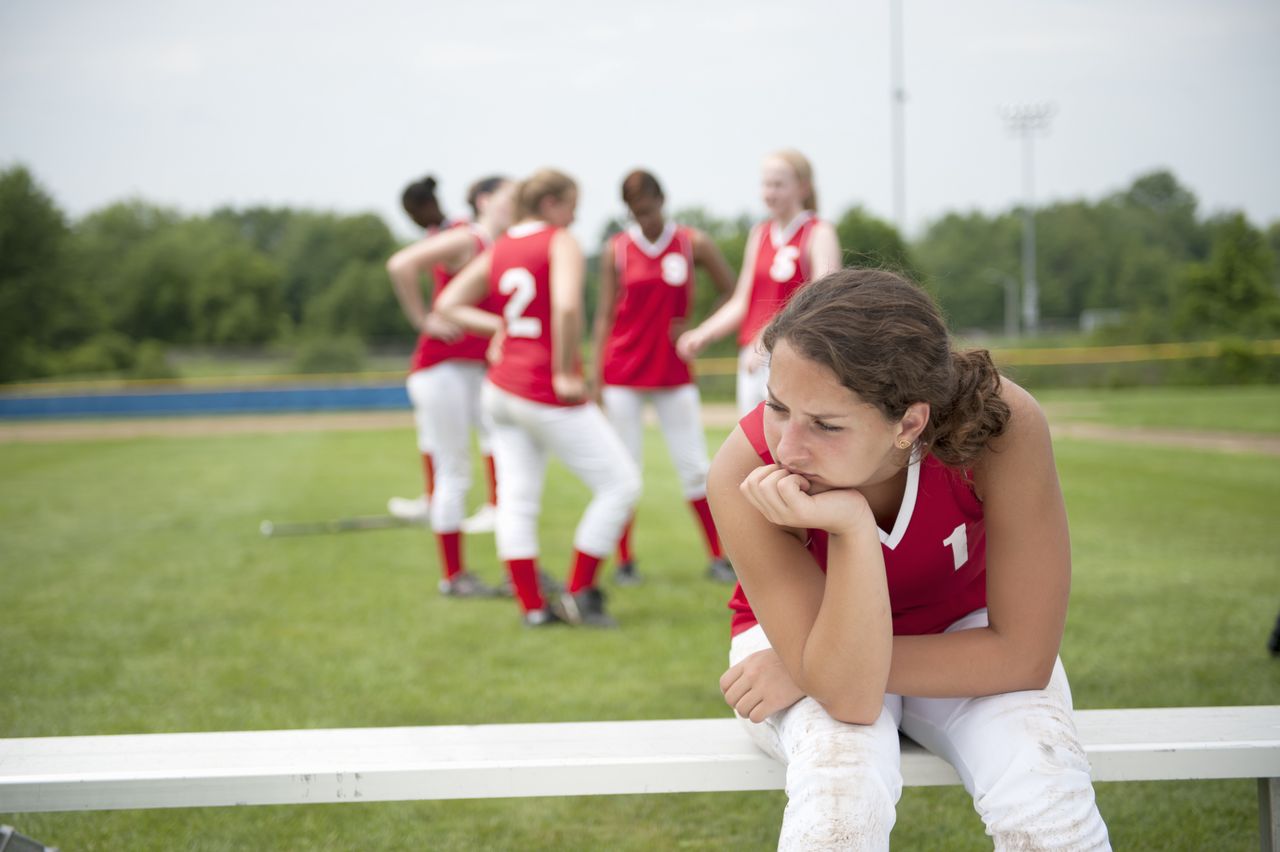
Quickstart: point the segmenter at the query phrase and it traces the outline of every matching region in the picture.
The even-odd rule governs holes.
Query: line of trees
[[[71,222],[25,166],[0,170],[0,381],[109,372],[160,377],[170,372],[165,352],[173,347],[276,347],[302,353],[297,368],[333,369],[357,357],[365,345],[410,345],[414,336],[401,317],[382,265],[398,244],[383,220],[372,214],[347,215],[281,208],[221,209],[193,217],[139,200],[116,203]],[[1109,341],[1144,342],[1230,336],[1249,338],[1280,335],[1280,221],[1260,230],[1238,211],[1201,218],[1194,195],[1166,171],[1141,176],[1128,188],[1100,200],[1055,203],[1037,211],[1038,275],[1043,322],[1051,327],[1078,328],[1082,314],[1110,318],[1099,334]],[[1020,211],[952,213],[932,222],[920,238],[908,244],[891,225],[855,207],[835,220],[848,263],[886,265],[911,273],[935,293],[958,331],[999,331],[1005,320],[1004,281],[1020,279]],[[700,208],[681,211],[675,217],[710,232],[735,268],[741,263],[749,218],[721,218]],[[699,314],[711,308],[711,287],[700,288]]]

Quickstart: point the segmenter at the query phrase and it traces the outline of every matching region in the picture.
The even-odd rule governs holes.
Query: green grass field
[[[716,682],[726,663],[728,590],[701,579],[705,556],[659,439],[650,434],[636,546],[646,585],[613,591],[610,605],[624,627],[614,632],[524,630],[510,601],[449,601],[435,594],[436,562],[431,537],[412,529],[266,540],[256,530],[261,519],[300,520],[379,512],[388,495],[417,493],[416,459],[407,416],[404,430],[0,445],[0,596],[0,736],[726,716]],[[1275,509],[1280,490],[1280,458],[1062,441],[1056,449],[1072,522],[1075,570],[1071,614],[1062,654],[1079,708],[1280,703],[1280,666],[1263,647],[1280,605]],[[770,849],[775,841],[784,801],[781,792],[40,814],[0,814],[0,821],[64,850],[417,849]],[[1257,847],[1257,800],[1253,781],[1099,784],[1099,801],[1117,849],[1249,849]],[[990,849],[967,795],[956,789],[907,789],[899,806],[895,850]],[[544,563],[557,574],[567,565],[571,532],[587,493],[560,468],[554,468],[543,517]],[[471,566],[492,580],[498,573],[490,536],[467,541]]]
[[[1107,390],[1091,389],[1054,389],[1036,390],[1035,394],[1053,415],[1066,419],[1103,423],[1118,426],[1170,429],[1185,429],[1268,434],[1280,434],[1280,387],[1272,385],[1180,388],[1164,387],[1148,387]]]

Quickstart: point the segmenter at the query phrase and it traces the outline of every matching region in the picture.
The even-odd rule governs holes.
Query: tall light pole
[[[905,208],[905,92],[903,78],[903,29],[901,0],[890,0],[891,48],[891,104],[893,195],[893,213],[900,235],[905,236],[906,223]]]
[[[1054,109],[1051,104],[1040,103],[1006,107],[1002,112],[1008,129],[1022,138],[1023,160],[1023,193],[1024,197],[1023,216],[1022,262],[1023,270],[1023,325],[1027,334],[1033,335],[1037,333],[1039,326],[1039,308],[1038,285],[1036,280],[1034,206],[1034,141],[1036,134],[1047,130]]]

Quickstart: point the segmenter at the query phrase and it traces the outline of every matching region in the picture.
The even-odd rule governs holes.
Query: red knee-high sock
[[[422,453],[422,458],[425,486],[425,493],[429,499],[433,496],[434,488],[434,469],[432,456],[428,453]]]
[[[440,533],[436,535],[444,579],[450,580],[463,570],[461,550],[461,534],[457,531],[449,533]]]
[[[706,498],[702,497],[689,501],[700,522],[712,559],[722,558],[722,552],[717,530]]]
[[[567,590],[571,594],[594,585],[596,574],[602,559],[575,550],[575,560]]]
[[[624,528],[618,544],[618,560],[620,564],[632,561],[632,555],[630,542],[630,538],[634,521],[634,514]]]
[[[544,602],[538,582],[536,564],[535,559],[518,559],[506,561],[506,565],[514,587],[517,598],[524,612],[543,608]]]
[[[498,501],[496,466],[493,455],[486,455],[485,458],[489,499],[489,505],[496,506]]]

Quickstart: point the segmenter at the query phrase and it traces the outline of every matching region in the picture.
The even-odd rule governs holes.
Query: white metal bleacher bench
[[[118,809],[511,797],[770,790],[784,787],[785,768],[756,749],[735,719],[719,719],[307,730],[0,739],[0,813]],[[1280,706],[1076,711],[1076,721],[1096,781],[1258,778],[1261,848],[1280,851]],[[958,785],[958,776],[946,762],[906,740],[902,760],[903,779],[908,786]]]

